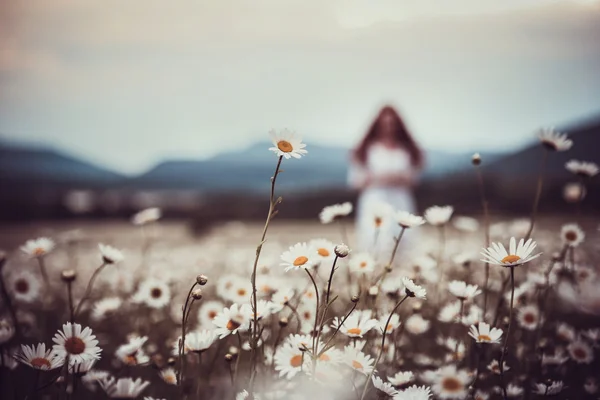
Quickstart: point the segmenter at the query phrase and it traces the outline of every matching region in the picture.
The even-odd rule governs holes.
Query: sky
[[[358,141],[380,106],[390,103],[396,106],[423,147],[460,151],[505,150],[523,146],[540,127],[570,124],[600,113],[600,0],[185,0],[166,2],[159,0],[56,0],[0,1],[0,138],[48,145],[118,171],[136,174],[167,158],[204,158],[223,151],[241,149],[267,137],[269,129],[291,128],[304,136],[310,152],[310,143],[351,147]]]

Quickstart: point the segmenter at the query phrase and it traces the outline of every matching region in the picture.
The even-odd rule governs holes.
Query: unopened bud
[[[391,273],[393,269],[391,265],[387,265],[385,266],[385,270],[387,273]]]
[[[202,299],[202,290],[199,288],[193,290],[191,295],[194,300],[198,300]]]
[[[284,317],[281,317],[279,320],[279,326],[282,327],[286,327],[288,324],[289,323],[288,318]]]
[[[341,258],[345,258],[349,254],[350,250],[348,246],[342,243],[343,244],[336,245],[334,249],[334,251],[337,257]]]
[[[61,279],[65,282],[72,282],[76,279],[76,275],[77,275],[75,271],[71,269],[67,269],[69,270],[63,270],[61,273]]]
[[[225,361],[229,363],[233,361],[234,357],[232,354],[228,353],[224,356]]]
[[[351,300],[353,303],[357,303],[360,299],[361,298],[357,295],[353,295],[351,298]]]
[[[208,278],[205,275],[201,274],[196,277],[196,281],[199,285],[204,286],[208,282]]]
[[[174,366],[176,363],[176,359],[173,357],[169,357],[167,361],[167,364],[170,366]]]
[[[479,153],[474,153],[472,157],[472,164],[476,166],[480,165],[481,163],[481,157]]]
[[[373,297],[376,297],[378,295],[379,291],[379,290],[378,286],[371,286],[369,289],[368,294]]]

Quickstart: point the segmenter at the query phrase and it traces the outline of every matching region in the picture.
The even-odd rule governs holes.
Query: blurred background
[[[126,218],[141,208],[159,206],[167,218],[194,217],[197,230],[221,220],[264,220],[269,183],[277,159],[269,150],[268,130],[289,127],[302,135],[309,151],[305,159],[285,161],[277,192],[285,197],[280,218],[315,220],[324,204],[356,199],[346,184],[349,150],[356,145],[383,104],[395,105],[426,154],[427,166],[416,196],[421,209],[434,204],[452,204],[462,214],[478,214],[480,205],[470,154],[480,151],[493,213],[524,215],[530,211],[542,150],[534,135],[540,128],[550,126],[568,133],[575,143],[571,151],[550,155],[540,211],[550,213],[573,212],[563,195],[564,186],[574,179],[563,166],[570,159],[599,162],[600,138],[600,0],[456,0],[443,2],[404,0],[240,0],[163,2],[150,0],[102,1],[35,0],[24,2],[2,0],[0,10],[0,219],[16,221],[80,218]],[[597,178],[588,187],[584,206],[592,212],[600,201]]]

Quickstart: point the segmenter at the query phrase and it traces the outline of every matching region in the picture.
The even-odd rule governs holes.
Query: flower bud
[[[345,258],[349,254],[350,250],[348,246],[342,243],[343,244],[336,245],[334,249],[334,251],[337,257],[341,258]]]
[[[475,166],[477,166],[481,164],[481,157],[479,153],[474,153],[472,157],[472,164]]]
[[[279,320],[279,326],[282,327],[286,327],[288,324],[289,323],[288,318],[284,317],[281,317]]]
[[[199,285],[204,286],[208,282],[208,278],[205,275],[201,274],[196,277],[196,281]]]
[[[361,298],[357,295],[353,295],[351,298],[351,300],[353,303],[357,303],[360,299]]]
[[[167,364],[170,366],[174,366],[176,363],[176,359],[173,357],[169,357],[167,361]]]
[[[201,300],[202,298],[202,290],[199,288],[193,290],[191,295],[194,300]]]
[[[67,270],[63,270],[61,273],[61,279],[65,282],[69,283],[74,281],[76,278],[76,271],[72,270],[73,269],[69,269]]]
[[[232,354],[228,353],[224,356],[225,361],[229,363],[233,361],[234,357]]]

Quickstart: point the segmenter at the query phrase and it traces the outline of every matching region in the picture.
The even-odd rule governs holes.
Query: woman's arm
[[[347,181],[349,186],[355,189],[361,190],[367,187],[370,183],[370,177],[368,172],[364,166],[356,160],[352,160],[349,165]]]

